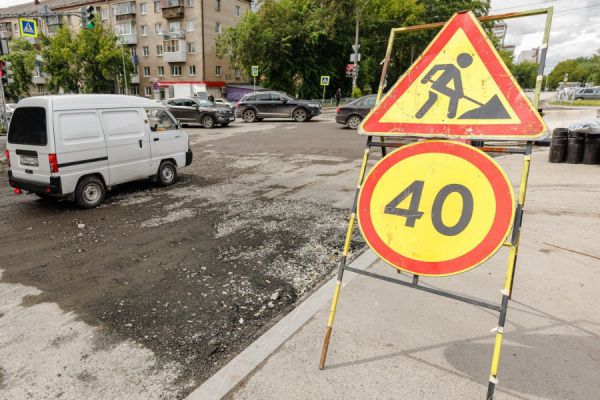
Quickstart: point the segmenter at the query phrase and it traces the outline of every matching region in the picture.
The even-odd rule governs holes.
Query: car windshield
[[[204,99],[194,99],[194,100],[199,106],[204,107],[212,107],[216,104],[212,102],[212,101]]]
[[[295,98],[296,97],[292,96],[285,92],[280,92],[280,94],[281,94],[288,98],[288,100],[294,100]]]

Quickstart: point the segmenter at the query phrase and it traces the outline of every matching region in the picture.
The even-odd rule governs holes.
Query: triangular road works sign
[[[409,136],[433,138],[449,138],[456,137],[478,139],[496,139],[525,140],[538,138],[547,131],[547,126],[528,100],[503,62],[472,12],[458,12],[450,19],[419,58],[364,120],[359,129],[359,134],[382,136]]]

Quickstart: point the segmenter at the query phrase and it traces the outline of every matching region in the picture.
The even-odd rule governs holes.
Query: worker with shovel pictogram
[[[422,84],[432,83],[429,93],[429,97],[417,112],[415,117],[420,120],[437,102],[440,94],[447,96],[449,101],[447,116],[450,120],[456,118],[457,111],[460,99],[464,99],[477,105],[478,107],[468,111],[459,116],[458,119],[503,119],[511,118],[496,94],[490,100],[485,103],[480,102],[464,94],[462,83],[461,70],[467,68],[472,64],[473,60],[472,56],[467,53],[460,53],[457,58],[457,64],[461,69],[452,64],[442,64],[434,65],[421,80]],[[438,71],[443,71],[438,78],[432,80],[432,78]]]

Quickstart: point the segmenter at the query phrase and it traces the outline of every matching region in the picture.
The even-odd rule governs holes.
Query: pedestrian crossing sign
[[[459,12],[450,19],[423,53],[365,119],[359,129],[359,133],[366,135],[391,136],[409,136],[433,138],[452,138],[529,140],[541,137],[547,130],[545,123],[516,82],[472,12]]]
[[[30,18],[19,18],[20,34],[21,36],[26,37],[34,38],[38,37],[38,29],[37,20]]]
[[[321,76],[321,86],[329,86],[330,80],[330,76]]]

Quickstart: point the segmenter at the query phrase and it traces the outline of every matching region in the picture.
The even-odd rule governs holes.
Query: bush
[[[363,94],[360,88],[358,87],[356,87],[352,92],[351,96],[354,98],[358,98],[363,96]]]

